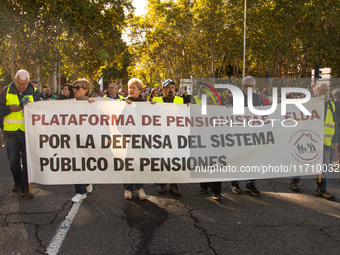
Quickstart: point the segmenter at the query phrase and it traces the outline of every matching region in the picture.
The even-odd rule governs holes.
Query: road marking
[[[61,223],[59,228],[56,234],[50,243],[45,253],[51,255],[57,255],[60,248],[65,238],[68,231],[71,226],[72,222],[76,215],[79,209],[82,202],[82,199],[79,203],[74,203],[70,211],[63,222]]]

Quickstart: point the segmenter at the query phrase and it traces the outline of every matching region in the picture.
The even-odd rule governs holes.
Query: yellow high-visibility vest
[[[11,112],[11,113],[5,116],[4,115],[4,120],[3,122],[5,131],[16,131],[20,129],[24,132],[25,131],[24,116],[23,112]],[[17,94],[13,94],[9,93],[10,86],[9,85],[7,90],[6,97],[6,105],[15,105],[19,106],[20,102]],[[28,95],[29,99],[29,101],[34,102],[34,98],[33,95]],[[36,88],[34,88],[34,93],[36,90]]]
[[[335,124],[333,116],[334,116],[335,106],[333,102],[331,100],[329,105],[328,103],[327,106],[326,117],[324,123],[324,144],[327,146],[331,146],[332,142],[332,139],[335,133]],[[331,103],[332,105],[332,109],[330,106]]]
[[[199,96],[195,96],[194,98],[197,105],[200,105],[202,102],[202,100],[197,97]]]
[[[175,96],[174,99],[173,103],[183,104],[183,98],[181,97]],[[164,103],[163,98],[164,97],[153,97],[153,98],[152,100],[156,102],[163,103]]]
[[[118,96],[120,99],[124,99],[124,97],[118,94]],[[104,97],[109,97],[106,95],[104,95]]]

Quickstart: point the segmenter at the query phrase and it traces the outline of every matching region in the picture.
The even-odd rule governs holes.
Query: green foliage
[[[243,39],[244,1],[234,0],[149,0],[147,14],[143,16],[135,16],[130,13],[132,9],[131,0],[76,0],[16,0],[2,0],[0,7],[0,63],[2,72],[13,76],[19,68],[26,68],[31,74],[32,78],[39,78],[42,85],[51,84],[56,78],[57,67],[60,63],[61,77],[67,77],[69,82],[81,76],[94,81],[103,76],[106,82],[121,79],[125,85],[130,77],[139,77],[146,84],[156,87],[165,79],[172,78],[178,83],[180,78],[216,78],[241,77],[243,67]],[[332,69],[332,77],[340,76],[340,39],[338,35],[340,31],[340,1],[330,0],[321,1],[309,0],[247,0],[246,69],[246,74],[264,78],[266,72],[271,73],[273,77],[310,77],[310,71],[316,63]],[[127,45],[122,39],[122,32],[128,26],[131,45]]]
[[[229,76],[238,77],[242,76],[243,48],[244,1],[230,0],[187,0],[169,1],[149,0],[147,14],[141,17],[135,17],[129,21],[130,30],[131,50],[134,57],[132,65],[129,69],[131,75],[143,78],[145,82],[159,83],[164,79],[170,77],[176,79],[194,77],[198,78],[209,77],[224,78]],[[332,77],[340,76],[339,45],[340,22],[338,17],[340,13],[340,1],[328,0],[324,1],[278,0],[247,0],[246,67],[246,75],[252,75],[256,77],[264,77],[267,71],[275,77],[310,77],[310,71],[316,63],[333,68]]]
[[[10,84],[12,81],[12,77],[6,72],[2,72],[4,71],[0,70],[0,88],[2,88],[2,89],[6,86]]]
[[[41,1],[19,0],[15,1],[9,0],[3,0],[0,6],[0,20],[3,28],[0,32],[1,62],[5,70],[13,76],[18,68],[25,68],[39,78],[43,85],[51,82],[51,75],[56,73],[56,68],[60,62],[61,77],[66,77],[71,80],[80,77],[85,77],[92,80],[101,76],[101,69],[113,63],[119,66],[123,66],[123,57],[126,46],[121,37],[124,27],[132,9],[131,0],[100,0],[96,1],[80,0],[47,0]]]

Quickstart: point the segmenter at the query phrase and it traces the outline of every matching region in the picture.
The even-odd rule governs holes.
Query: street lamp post
[[[246,3],[247,1],[245,0],[244,11],[244,37],[243,52],[243,79],[245,76],[245,55],[246,39]]]

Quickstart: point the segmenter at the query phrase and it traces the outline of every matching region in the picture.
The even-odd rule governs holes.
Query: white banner
[[[201,105],[187,105],[138,102],[130,104],[122,101],[97,101],[91,104],[86,101],[67,102],[54,101],[30,103],[25,108],[25,118],[28,165],[30,182],[43,184],[120,183],[182,183],[273,178],[317,174],[322,166],[324,107],[324,98],[314,98],[304,105],[311,115],[305,115],[293,105],[287,107],[287,114],[282,117],[279,103],[277,110],[269,116],[255,116],[246,109],[244,115],[232,115],[232,109],[224,106],[207,106],[207,115],[201,115]],[[255,107],[261,110],[269,107]]]

